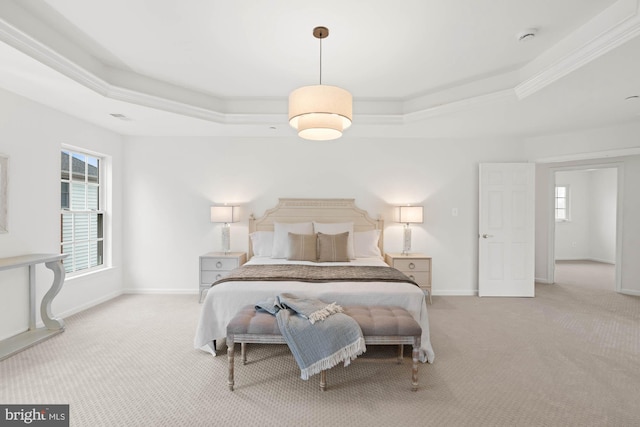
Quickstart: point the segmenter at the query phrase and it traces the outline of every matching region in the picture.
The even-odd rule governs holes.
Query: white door
[[[479,296],[533,297],[535,293],[534,278],[534,235],[535,165],[531,163],[480,163],[479,208]]]

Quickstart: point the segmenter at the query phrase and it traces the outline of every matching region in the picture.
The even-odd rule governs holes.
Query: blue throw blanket
[[[359,325],[354,319],[342,312],[342,307],[334,303],[328,304],[320,300],[311,298],[300,298],[290,294],[283,293],[274,298],[256,304],[256,309],[261,309],[275,315],[281,332],[301,370],[301,378],[307,380],[310,376],[332,367],[341,362],[346,366],[359,355],[366,351],[365,342]]]

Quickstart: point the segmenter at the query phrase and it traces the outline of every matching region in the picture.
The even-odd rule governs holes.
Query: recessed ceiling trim
[[[390,114],[368,114],[357,114],[358,122],[364,125],[378,125],[382,126],[389,125],[402,125],[405,123],[404,116],[399,114],[398,115]]]
[[[172,113],[209,121],[221,124],[270,124],[276,122],[286,122],[287,117],[286,113],[279,114],[275,113],[271,114],[267,113],[222,113],[209,109],[166,98],[140,92],[116,86],[109,86],[109,91],[105,96],[115,100],[131,103]]]
[[[222,124],[268,124],[285,121],[287,117],[286,113],[224,113],[191,104],[114,85],[84,69],[53,50],[12,26],[5,21],[0,20],[0,39],[13,47],[52,68],[78,83],[108,98]],[[388,114],[382,112],[358,114],[359,120],[364,124],[399,125],[445,114],[449,114],[488,101],[513,93],[512,89],[416,110],[409,113]],[[407,102],[397,101],[389,104],[395,109],[397,104],[403,105]],[[234,106],[239,109],[243,101],[233,100]],[[356,110],[359,104],[366,108],[367,101],[355,102]],[[255,107],[256,101],[252,99],[246,101]]]
[[[542,158],[534,160],[535,162],[540,164],[549,163],[554,163],[585,160],[598,159],[613,159],[626,156],[634,156],[640,154],[640,148],[626,148],[624,149],[610,150],[587,153],[581,153],[559,156]]]
[[[227,123],[227,115],[210,110],[161,97],[107,84],[108,88],[105,94],[106,97],[116,100],[135,104],[174,113],[207,120],[219,123]]]
[[[0,18],[0,40],[87,88],[107,98],[130,103],[222,124],[269,124],[286,121],[285,109],[279,110],[280,101],[272,99],[268,102],[262,102],[258,99],[222,99],[211,95],[196,93],[120,69],[110,73],[108,67],[101,63],[99,67],[94,67],[90,64],[90,68],[101,71],[102,76],[95,74]],[[425,96],[414,97],[401,101],[382,103],[380,108],[370,108],[367,100],[355,100],[354,111],[363,123],[392,125],[419,121],[440,115],[453,113],[486,102],[491,102],[514,95],[521,99],[537,91],[640,34],[640,19],[637,6],[640,0],[621,0],[597,17],[609,23],[607,30],[594,35],[592,27],[590,31],[576,32],[584,40],[587,33],[593,35],[591,41],[566,54],[556,55],[556,60],[542,68],[536,59],[519,71],[521,76],[535,66],[541,70],[511,89],[499,90],[487,94],[430,106],[425,102],[417,101]],[[133,86],[131,82],[144,86],[146,90],[127,88],[122,85]],[[364,113],[358,113],[358,105],[363,105]],[[629,15],[630,3],[634,4],[633,13]],[[621,20],[621,10],[628,14]],[[286,97],[282,97],[282,105],[286,105]],[[115,78],[120,84],[114,84],[111,77]],[[233,112],[227,111],[230,105]]]
[[[515,91],[519,99],[523,99],[531,95],[594,60],[620,46],[626,42],[640,35],[640,29],[639,0],[623,0],[616,3],[564,40],[567,45],[572,44],[567,40],[581,32],[594,34],[589,38],[587,34],[580,34],[580,40],[589,39],[590,41],[543,66],[540,70],[516,86]],[[542,56],[523,68],[523,72],[534,67],[545,60]],[[551,56],[551,52],[546,52],[547,56]]]
[[[65,75],[80,84],[100,94],[106,96],[108,92],[108,84],[101,78],[79,66],[54,50],[13,26],[4,20],[0,19],[0,40],[13,47],[28,56]]]
[[[446,114],[451,114],[477,106],[479,104],[485,104],[515,97],[514,89],[503,90],[468,98],[429,108],[405,114],[404,117],[406,123],[425,120],[434,117]]]

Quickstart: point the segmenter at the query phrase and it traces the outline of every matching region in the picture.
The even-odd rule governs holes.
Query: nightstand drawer
[[[430,285],[430,276],[429,272],[408,272],[404,271],[403,273],[413,280],[421,287],[429,287]]]
[[[201,278],[202,284],[205,284],[210,285],[216,281],[222,278],[227,276],[229,273],[229,271],[202,271],[201,274]]]
[[[393,261],[393,266],[397,269],[406,273],[414,271],[419,272],[426,272],[430,271],[430,260],[426,259],[401,259],[395,258]]]
[[[237,258],[203,258],[201,268],[203,270],[203,274],[206,270],[217,271],[228,271],[233,269],[239,266]]]
[[[411,278],[417,283],[422,290],[428,293],[429,301],[431,303],[432,291],[432,258],[422,254],[412,253],[414,254],[405,255],[398,253],[387,253],[385,256],[385,261],[387,264],[400,271]]]
[[[227,276],[233,270],[246,262],[246,252],[210,252],[200,256],[199,261],[199,286],[200,302],[202,302],[203,294],[208,291],[213,283]]]

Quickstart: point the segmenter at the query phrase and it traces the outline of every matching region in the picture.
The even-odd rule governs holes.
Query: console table
[[[62,260],[69,255],[65,254],[29,254],[20,256],[5,258],[0,258],[0,271],[27,266],[29,270],[29,327],[26,331],[0,341],[0,361],[16,353],[64,331],[64,320],[53,317],[51,310],[51,302],[61,289],[65,278],[65,271],[62,264]],[[52,285],[42,300],[40,309],[41,317],[45,327],[36,328],[36,296],[35,279],[36,265],[44,263],[47,268],[53,271],[54,275]]]

